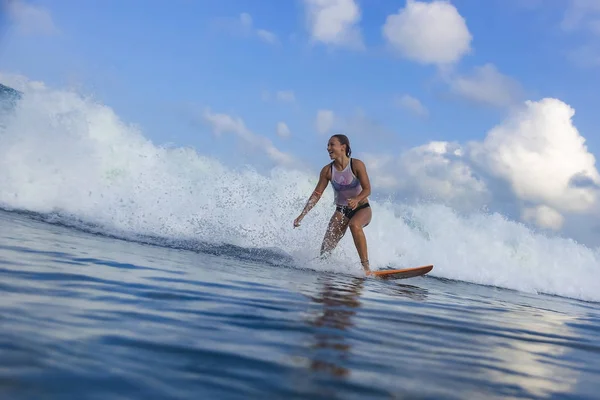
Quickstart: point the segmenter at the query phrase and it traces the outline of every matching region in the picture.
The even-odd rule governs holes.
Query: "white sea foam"
[[[43,213],[60,212],[98,226],[108,233],[122,235],[148,235],[221,244],[226,243],[248,248],[277,248],[290,254],[304,265],[359,274],[361,270],[350,232],[342,240],[331,261],[326,263],[307,262],[318,254],[325,228],[333,210],[331,189],[327,190],[321,201],[305,218],[301,227],[293,230],[292,223],[304,205],[316,182],[316,172],[276,168],[265,175],[249,169],[237,170],[228,167],[208,155],[201,155],[189,148],[163,148],[152,143],[137,129],[124,123],[110,108],[72,92],[52,90],[23,80],[17,83],[24,96],[0,133],[0,203],[4,207]],[[542,292],[600,302],[600,276],[596,273],[600,254],[570,240],[542,236],[496,214],[475,213],[464,217],[445,206],[433,204],[409,205],[371,200],[374,218],[366,229],[372,266],[376,268],[392,265],[398,267],[435,264],[431,275],[531,292]]]

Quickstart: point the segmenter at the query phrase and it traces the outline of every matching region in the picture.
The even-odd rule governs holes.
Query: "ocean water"
[[[350,236],[344,238],[329,261],[315,260],[332,207],[330,190],[296,230],[291,225],[315,184],[314,172],[276,168],[266,174],[250,169],[231,169],[210,156],[185,148],[163,148],[146,139],[141,131],[125,123],[108,107],[78,94],[13,77],[10,84],[24,94],[0,126],[0,399],[297,398],[429,398],[433,399],[496,398],[596,398],[600,387],[600,299],[599,252],[567,239],[545,236],[500,215],[475,211],[465,216],[439,204],[405,204],[372,200],[373,221],[366,229],[373,269],[435,264],[429,275],[396,282],[364,278]]]

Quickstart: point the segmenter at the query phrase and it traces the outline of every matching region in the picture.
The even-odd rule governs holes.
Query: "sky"
[[[248,162],[261,168],[300,167],[315,173],[327,162],[326,143],[332,133],[346,133],[350,138],[354,156],[365,161],[376,197],[394,196],[404,200],[434,199],[462,211],[481,209],[496,211],[550,234],[562,234],[593,246],[600,246],[600,176],[595,158],[600,154],[600,112],[600,0],[455,0],[451,1],[383,0],[197,0],[149,1],[0,0],[0,74],[24,76],[57,88],[69,88],[93,97],[112,108],[125,122],[139,125],[147,138],[160,145],[189,146],[231,164]]]

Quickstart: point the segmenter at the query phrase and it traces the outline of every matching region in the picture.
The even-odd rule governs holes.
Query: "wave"
[[[224,254],[235,254],[270,263],[293,261],[303,265],[318,255],[325,228],[333,211],[331,188],[304,220],[301,227],[294,229],[292,224],[316,184],[317,172],[277,167],[263,174],[250,167],[230,168],[209,154],[200,154],[192,149],[167,147],[153,144],[136,126],[124,123],[110,107],[72,91],[50,89],[40,84],[23,81],[20,88],[23,95],[9,115],[0,116],[0,206],[4,209],[32,212],[66,224],[91,227],[96,232],[126,239],[149,240],[156,244]],[[372,200],[373,220],[365,230],[369,244],[369,258],[374,269],[434,264],[433,276],[530,292],[539,292],[599,302],[600,279],[596,273],[600,253],[572,240],[545,236],[499,214],[476,211],[466,215],[438,203],[411,204]],[[311,267],[360,274],[361,268],[349,232],[327,263],[315,264]]]

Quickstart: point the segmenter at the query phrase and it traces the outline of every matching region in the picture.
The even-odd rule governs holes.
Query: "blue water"
[[[568,239],[537,232],[500,214],[480,212],[459,213],[443,204],[370,199],[374,219],[365,230],[372,269],[435,264],[428,276],[399,281],[365,280],[351,237],[344,237],[328,261],[314,260],[333,209],[330,189],[296,229],[291,226],[316,184],[317,173],[306,166],[265,170],[235,167],[194,149],[157,146],[105,105],[71,91],[56,89],[17,76],[10,85],[23,93],[0,113],[0,399],[22,399],[375,398],[471,399],[540,398],[594,399],[600,390],[600,251]]]
[[[525,398],[596,398],[600,380],[600,304],[546,295],[532,294],[432,277],[421,277],[400,281],[382,281],[294,267],[277,266],[236,257],[236,253],[216,255],[119,240],[41,221],[32,216],[0,211],[0,397],[8,399],[205,398]]]

